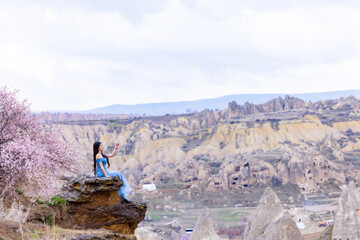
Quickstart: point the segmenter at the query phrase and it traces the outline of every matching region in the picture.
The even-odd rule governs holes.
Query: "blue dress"
[[[110,176],[119,176],[123,183],[123,184],[119,191],[118,190],[118,194],[127,199],[127,197],[131,192],[132,189],[131,188],[129,184],[121,172],[113,171],[111,171],[106,168],[107,160],[106,158],[101,158],[96,160],[96,169],[95,176],[98,177],[105,177],[105,176],[101,169],[99,165],[100,162],[102,162],[105,172]]]

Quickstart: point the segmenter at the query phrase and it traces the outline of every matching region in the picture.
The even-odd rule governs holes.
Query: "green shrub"
[[[20,189],[16,188],[15,187],[15,192],[21,194],[22,192]]]
[[[68,204],[67,200],[64,199],[58,196],[55,196],[51,198],[51,199],[47,201],[43,201],[36,197],[36,199],[35,197],[37,203],[40,204],[45,204],[45,203],[49,206],[51,207],[63,205],[63,206]]]
[[[41,221],[46,224],[51,226],[52,224],[52,216],[53,215],[49,214],[45,217],[46,218]]]
[[[49,206],[56,206],[63,205],[67,205],[68,202],[66,202],[68,201],[58,196],[55,196],[51,198],[48,204]],[[50,202],[50,205],[49,204]]]

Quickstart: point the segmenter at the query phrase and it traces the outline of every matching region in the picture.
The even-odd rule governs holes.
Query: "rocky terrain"
[[[336,213],[335,222],[332,233],[333,240],[348,239],[360,239],[360,188],[357,188],[354,182],[352,180],[348,186],[343,186],[341,195]]]
[[[248,103],[239,106],[234,102],[229,103],[228,109],[216,111],[209,110],[187,115],[173,115],[158,117],[147,117],[136,119],[127,119],[109,120],[99,123],[88,121],[53,123],[45,125],[48,132],[61,127],[64,140],[73,144],[80,152],[89,173],[92,171],[91,152],[93,142],[100,140],[105,143],[110,152],[113,148],[116,140],[120,139],[121,149],[111,164],[111,168],[125,173],[132,185],[139,186],[146,183],[164,184],[179,183],[191,186],[182,196],[191,198],[204,188],[206,192],[219,191],[230,191],[244,189],[257,184],[272,185],[296,185],[299,190],[299,194],[315,192],[321,189],[331,190],[351,180],[358,181],[360,177],[360,118],[359,101],[353,97],[312,103],[286,96],[285,100],[279,97],[264,104],[256,105]]]
[[[352,97],[316,102],[308,102],[288,96],[283,99],[279,97],[266,103],[257,105],[249,103],[242,105],[232,101],[225,110],[206,110],[192,114],[129,118],[105,118],[101,120],[87,120],[87,116],[77,121],[57,121],[51,118],[43,127],[49,132],[61,129],[63,140],[70,143],[79,150],[85,172],[91,176],[93,170],[92,153],[92,143],[101,140],[107,148],[105,152],[112,152],[116,140],[120,139],[120,149],[112,160],[110,169],[122,171],[134,189],[131,199],[147,202],[151,217],[165,219],[156,226],[142,225],[137,233],[144,236],[155,235],[168,240],[174,232],[180,233],[181,227],[171,227],[170,221],[176,219],[186,226],[191,226],[197,220],[188,218],[190,209],[200,209],[204,207],[230,207],[241,206],[244,210],[232,211],[243,216],[238,218],[224,217],[224,222],[235,221],[248,222],[250,218],[246,209],[253,211],[266,187],[270,186],[277,194],[282,203],[294,206],[309,206],[319,204],[326,206],[320,215],[309,210],[300,210],[306,229],[300,232],[309,239],[321,232],[318,221],[333,219],[334,212],[332,204],[340,195],[342,185],[353,181],[357,183],[360,179],[360,117],[359,100]],[[274,232],[276,228],[292,228],[288,214],[278,214],[266,228],[269,235],[278,236],[286,233]],[[243,234],[245,224],[234,228],[235,224],[217,227],[216,231],[234,234]],[[157,191],[142,190],[142,186],[149,183],[156,184]],[[279,205],[279,212],[284,212]],[[259,239],[266,237],[259,234]],[[323,236],[329,236],[329,231]]]
[[[303,238],[298,228],[288,212],[284,208],[281,204],[280,200],[276,194],[269,188],[266,188],[260,200],[259,205],[256,210],[255,214],[252,219],[249,220],[245,229],[244,240],[250,240],[254,239],[261,240],[273,240],[277,239],[290,240],[302,240]]]
[[[22,194],[20,194],[13,203],[11,207],[3,205],[9,204],[9,199],[5,200],[1,198],[0,209],[0,238],[5,239],[109,239],[136,240],[134,233],[139,223],[144,219],[147,208],[146,203],[122,203],[121,198],[117,192],[123,184],[119,177],[107,178],[96,178],[85,176],[72,179],[68,179],[68,183],[64,188],[61,196],[56,196],[55,200],[48,202],[38,200],[33,202]]]
[[[185,234],[183,228],[195,223],[204,206],[212,207],[212,215],[219,221],[232,224],[214,226],[208,216],[200,217],[195,235],[212,226],[212,238],[243,235],[244,239],[303,239],[313,239],[317,237],[339,239],[347,236],[351,239],[357,234],[359,197],[355,185],[360,181],[360,116],[359,101],[353,97],[317,102],[313,103],[290,97],[274,99],[266,103],[257,105],[248,103],[240,105],[232,101],[227,109],[214,111],[210,110],[190,114],[153,117],[99,116],[49,117],[44,124],[44,129],[49,132],[61,130],[63,140],[70,143],[79,150],[83,165],[83,173],[92,176],[92,143],[100,140],[106,145],[106,152],[112,152],[116,140],[120,139],[120,149],[112,160],[110,169],[122,171],[134,189],[130,199],[147,202],[150,213],[147,217],[159,225],[141,223],[137,230],[138,223],[145,217],[146,206],[142,205],[124,206],[115,191],[121,183],[114,179],[110,181],[91,177],[72,179],[66,187],[67,195],[61,195],[70,203],[66,208],[60,207],[52,208],[44,204],[37,204],[31,211],[8,205],[9,215],[16,209],[23,213],[18,222],[0,221],[0,235],[9,239],[26,234],[32,234],[41,237],[55,235],[78,239],[87,239],[95,235],[105,239],[115,238],[134,239],[134,232],[140,240],[151,236],[156,239],[178,239]],[[320,235],[321,229],[318,222],[333,219],[335,215],[332,204],[340,198],[335,223]],[[39,221],[56,223],[59,228],[48,228],[43,225],[37,225]],[[149,183],[156,183],[156,191],[143,190],[142,186]],[[295,222],[301,219],[305,225],[300,236]],[[309,208],[318,204],[325,207],[320,214]],[[25,218],[33,222],[21,222]],[[350,186],[339,189],[344,184]],[[271,187],[277,194],[267,188]]]

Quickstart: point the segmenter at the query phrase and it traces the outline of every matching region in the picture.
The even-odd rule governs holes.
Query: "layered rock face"
[[[217,234],[214,228],[213,220],[212,219],[208,210],[207,211],[201,214],[198,219],[193,232],[191,236],[190,240],[221,240],[221,239]]]
[[[278,240],[276,239],[294,240],[303,239],[301,234],[295,223],[292,219],[289,213],[285,211],[278,197],[270,188],[266,188],[264,193],[261,198],[260,202],[252,219],[249,220],[245,229],[244,236],[243,240]]]
[[[182,182],[202,186],[206,183],[205,190],[215,191],[246,188],[255,184],[279,185],[296,184],[305,193],[315,192],[328,184],[341,185],[349,180],[360,181],[360,114],[358,100],[352,97],[338,100],[321,101],[316,103],[307,103],[298,99],[287,97],[285,99],[277,98],[264,104],[256,105],[231,103],[228,109],[217,111],[206,110],[198,113],[184,115],[140,118],[125,122],[121,119],[95,124],[91,121],[60,125],[54,124],[48,128],[61,126],[64,140],[76,144],[84,159],[91,159],[91,149],[93,142],[101,140],[110,152],[118,138],[122,144],[117,155],[111,159],[111,170],[121,170],[132,185],[140,185],[145,183],[166,184],[171,181]],[[84,160],[84,169],[87,165],[90,173],[93,163]],[[197,194],[198,190],[195,186],[189,195],[184,194],[185,197]]]
[[[133,234],[139,222],[140,222],[144,219],[147,208],[146,204],[142,203],[137,203],[125,204],[121,202],[121,198],[117,192],[123,184],[119,177],[105,178],[81,177],[72,181],[65,187],[66,193],[60,196],[68,201],[68,207],[67,211],[69,220],[57,223],[61,226],[65,228],[90,229],[95,229],[104,228],[117,233],[128,234]]]
[[[339,201],[338,207],[336,213],[334,226],[332,234],[332,240],[349,239],[360,239],[360,187],[357,188],[354,182],[352,180],[348,186],[343,186],[341,195]]]

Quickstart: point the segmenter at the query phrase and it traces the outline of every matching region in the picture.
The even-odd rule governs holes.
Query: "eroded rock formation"
[[[191,236],[190,240],[221,240],[221,239],[217,234],[214,228],[213,220],[212,219],[208,210],[205,211],[205,212],[200,215],[198,219],[193,232]]]
[[[274,223],[270,223],[266,228],[263,234],[256,238],[258,240],[275,240],[279,239],[284,240],[298,240],[303,239],[303,238],[298,228],[288,212],[286,211],[280,219]]]
[[[259,113],[266,113],[306,109],[319,112],[323,112],[325,110],[337,110],[342,111],[355,109],[359,109],[360,103],[355,97],[351,96],[337,100],[318,101],[314,103],[310,102],[306,102],[299,98],[293,97],[287,95],[284,99],[280,97],[271,100],[263,104],[254,104],[247,102],[243,105],[239,105],[234,101],[229,104],[227,111],[225,115],[228,121],[234,118],[243,117],[247,115]]]
[[[359,155],[360,145],[360,118],[359,101],[352,97],[336,100],[320,101],[315,103],[307,102],[291,97],[273,99],[267,103],[256,105],[248,103],[243,105],[231,103],[227,109],[217,111],[207,110],[187,115],[176,115],[140,118],[125,122],[120,119],[108,123],[96,124],[90,121],[87,125],[83,122],[61,125],[64,141],[76,143],[85,159],[91,159],[89,146],[100,139],[112,151],[113,143],[120,138],[121,146],[118,154],[111,163],[112,170],[121,170],[132,184],[139,185],[147,183],[166,184],[171,181],[194,184],[210,192],[233,189],[243,189],[256,184],[279,185],[296,184],[304,194],[315,192],[329,185],[336,186],[344,184],[348,180],[360,181]],[[190,187],[191,193],[182,195],[190,198],[197,194],[198,190]],[[92,163],[87,161],[84,165],[91,171]],[[52,128],[58,128],[55,123]]]
[[[155,230],[149,226],[145,227],[137,228],[135,231],[135,235],[137,239],[138,240],[165,240],[162,236],[155,232]]]
[[[346,185],[343,186],[336,213],[334,226],[332,236],[332,240],[349,239],[360,239],[360,187],[357,188],[354,182],[352,180],[347,187]]]
[[[244,236],[244,240],[255,240],[253,239],[262,240],[272,240],[283,239],[292,240],[303,239],[303,238],[299,230],[287,211],[285,211],[278,197],[270,188],[266,188],[260,200],[259,204],[257,208],[254,216],[249,220],[245,229]]]
[[[308,106],[309,104],[302,100],[294,97],[286,96],[285,99],[279,97],[271,100],[263,104],[258,104],[258,105],[247,102],[243,105],[239,105],[234,101],[229,104],[228,110],[226,115],[228,120],[232,118],[240,117],[252,114],[270,112],[286,111],[304,108]]]

